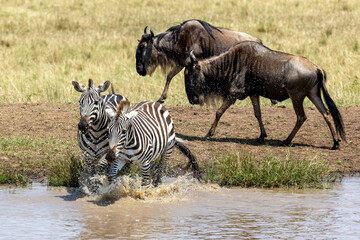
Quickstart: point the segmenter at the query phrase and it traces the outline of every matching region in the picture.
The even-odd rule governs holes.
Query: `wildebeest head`
[[[185,87],[188,99],[191,104],[198,104],[203,105],[207,94],[207,89],[204,75],[202,71],[201,72],[201,67],[192,50],[190,53],[190,60],[186,67],[184,72],[185,78]]]
[[[110,85],[110,81],[107,81],[95,88],[93,81],[89,78],[89,86],[87,87],[74,81],[72,83],[76,91],[81,92],[82,94],[79,101],[80,105],[80,120],[78,124],[78,128],[83,134],[87,133],[90,127],[97,124],[100,117],[101,109],[104,109],[104,101],[100,93],[106,91]]]
[[[150,34],[146,33],[147,27],[147,25],[144,30],[144,34],[142,36],[141,40],[139,40],[139,43],[136,52],[136,69],[138,73],[142,76],[146,76],[147,73],[148,75],[148,69],[151,56],[152,53],[153,43],[154,34],[151,27],[150,30]]]

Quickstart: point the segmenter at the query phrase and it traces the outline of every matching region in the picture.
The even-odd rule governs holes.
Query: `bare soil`
[[[318,111],[314,108],[306,108],[307,120],[295,137],[291,147],[283,146],[281,141],[286,138],[294,126],[296,117],[292,107],[275,106],[267,107],[262,107],[262,115],[268,137],[262,145],[254,141],[260,134],[259,128],[251,106],[247,107],[233,105],[228,110],[220,121],[215,134],[211,140],[203,142],[203,138],[209,129],[215,117],[215,110],[211,108],[202,108],[198,106],[166,106],[173,118],[177,135],[186,140],[189,147],[197,156],[201,165],[207,162],[213,161],[213,157],[220,153],[234,150],[251,152],[255,159],[259,160],[272,153],[283,159],[289,153],[298,158],[313,158],[318,157],[326,160],[334,171],[339,171],[349,175],[360,175],[360,107],[340,107],[339,109],[343,117],[348,142],[342,141],[339,150],[330,150],[333,143],[328,127]],[[78,104],[0,104],[0,136],[27,136],[39,138],[57,138],[76,141],[77,129],[77,123],[79,119]],[[170,160],[174,162],[186,160],[176,149]],[[0,151],[0,159],[8,159],[12,156],[3,156]]]

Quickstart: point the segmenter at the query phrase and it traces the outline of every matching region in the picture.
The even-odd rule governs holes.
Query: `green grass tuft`
[[[30,182],[27,177],[18,172],[14,169],[8,166],[10,164],[5,164],[1,163],[0,166],[0,184],[13,184],[23,186],[25,186]]]
[[[83,170],[83,164],[81,160],[73,154],[69,154],[67,157],[62,159],[58,161],[50,168],[49,183],[50,186],[56,186],[75,187],[79,187],[79,177]]]
[[[287,154],[286,158],[282,160],[273,155],[270,155],[260,161],[255,161],[250,153],[246,152],[238,152],[234,151],[217,156],[212,165],[206,165],[206,178],[208,182],[216,183],[222,186],[260,187],[263,188],[285,188],[289,187],[304,188],[324,188],[330,183],[335,181],[337,176],[331,172],[325,161],[313,159],[295,159],[291,154]]]

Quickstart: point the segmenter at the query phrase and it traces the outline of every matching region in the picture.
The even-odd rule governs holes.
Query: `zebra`
[[[112,86],[112,94],[100,96],[100,93],[106,91],[110,85],[110,81],[107,81],[95,88],[93,80],[89,79],[87,87],[75,81],[72,81],[75,90],[82,93],[79,101],[80,105],[80,120],[78,124],[78,143],[81,150],[83,151],[85,164],[85,170],[93,176],[94,174],[104,173],[108,165],[105,156],[108,146],[108,127],[111,117],[115,116],[117,107],[120,101],[126,99],[126,98],[120,95],[115,94]]]
[[[109,149],[106,155],[106,159],[110,165],[108,173],[108,179],[110,184],[113,182],[117,174],[127,162],[133,163],[139,166],[142,176],[142,186],[149,187],[152,177],[155,186],[161,183],[161,178],[167,162],[172,152],[174,145],[184,154],[189,158],[189,165],[191,164],[195,177],[201,181],[201,176],[199,167],[196,158],[182,140],[175,136],[174,125],[169,113],[164,106],[157,102],[152,102],[148,101],[139,103],[134,106],[130,109],[130,102],[127,100],[122,100],[118,106],[116,116],[112,118],[109,127]],[[155,161],[160,157],[159,163],[155,165]],[[156,175],[154,173],[156,166]]]

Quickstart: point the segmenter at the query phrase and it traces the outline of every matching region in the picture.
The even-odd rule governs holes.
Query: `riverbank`
[[[216,133],[210,141],[203,141],[202,137],[206,134],[215,116],[215,110],[196,106],[167,106],[174,121],[177,135],[186,141],[191,150],[195,153],[201,166],[212,163],[219,154],[224,154],[232,151],[245,152],[251,154],[254,161],[261,161],[269,155],[274,155],[281,159],[285,159],[288,154],[299,159],[316,159],[325,160],[332,172],[339,172],[348,176],[359,175],[360,171],[360,122],[360,107],[338,107],[343,117],[348,142],[341,142],[340,150],[330,150],[332,143],[330,132],[325,122],[317,110],[313,108],[305,108],[308,119],[295,137],[291,147],[283,146],[280,141],[285,139],[295,124],[295,114],[292,108],[279,105],[271,107],[262,107],[263,120],[267,131],[268,137],[264,144],[258,144],[255,140],[259,133],[258,125],[251,106],[232,106],[224,115],[219,123]],[[73,155],[81,159],[81,153],[77,145],[78,104],[0,104],[0,115],[0,157],[2,165],[27,177],[33,181],[40,182],[46,181],[50,173],[49,169],[61,160]],[[176,149],[169,161],[169,168],[182,173],[188,160]]]

